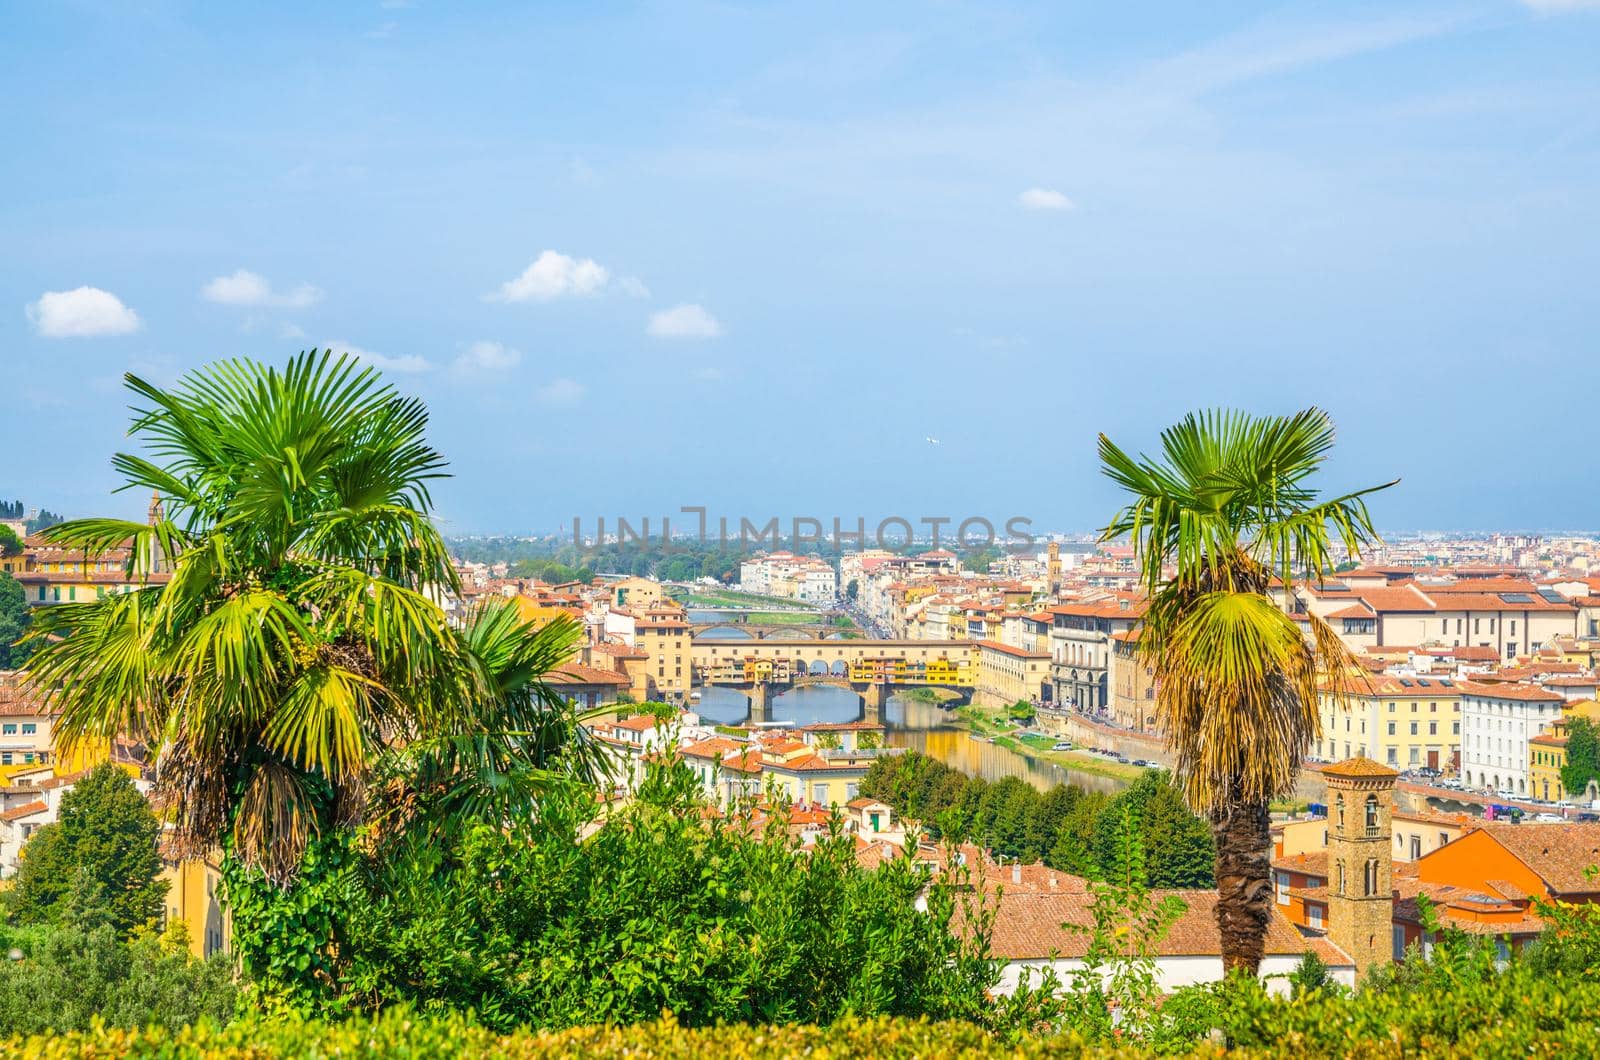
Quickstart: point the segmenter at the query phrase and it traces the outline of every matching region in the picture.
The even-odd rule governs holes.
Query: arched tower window
[[[1369,795],[1365,801],[1365,829],[1368,836],[1377,835],[1379,830],[1379,801],[1376,795]]]
[[[1343,834],[1345,821],[1345,802],[1343,794],[1339,793],[1335,798],[1336,819],[1339,832]]]
[[[1345,865],[1342,859],[1336,860],[1336,893],[1343,895],[1345,892]]]
[[[1366,864],[1364,875],[1364,888],[1363,892],[1365,896],[1372,896],[1378,893],[1378,859],[1369,859]]]

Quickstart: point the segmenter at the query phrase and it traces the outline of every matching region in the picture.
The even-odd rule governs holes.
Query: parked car
[[[1514,790],[1508,789],[1501,789],[1495,793],[1499,798],[1510,800],[1515,800],[1519,798],[1518,794]]]
[[[1541,823],[1561,823],[1565,819],[1559,814],[1544,812],[1540,812],[1533,817],[1533,821]]]
[[[1146,768],[1150,768],[1154,766],[1154,763],[1143,759],[1135,759],[1132,763],[1135,767]]]
[[[1052,751],[1068,751],[1073,749],[1073,743],[1063,741],[1055,743],[1052,747]]]

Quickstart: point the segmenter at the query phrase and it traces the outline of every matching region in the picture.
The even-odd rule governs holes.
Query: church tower
[[[1047,591],[1053,596],[1059,592],[1061,584],[1061,568],[1059,543],[1053,540],[1048,543],[1047,550]]]
[[[1328,932],[1330,939],[1353,958],[1359,979],[1371,968],[1393,960],[1392,812],[1396,772],[1373,760],[1359,756],[1324,768],[1328,802]]]

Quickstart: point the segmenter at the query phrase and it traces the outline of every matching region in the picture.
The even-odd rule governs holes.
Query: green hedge
[[[0,1040],[0,1055],[41,1058],[180,1057],[228,1058],[393,1056],[416,1060],[479,1056],[541,1060],[572,1056],[640,1059],[722,1057],[733,1060],[802,1056],[823,1060],[850,1057],[1138,1057],[1155,1055],[1139,1048],[1094,1047],[1070,1037],[1026,1038],[1011,1043],[969,1023],[898,1019],[844,1020],[831,1026],[682,1028],[670,1020],[624,1027],[589,1027],[557,1032],[524,1031],[502,1035],[455,1017],[430,1017],[395,1009],[376,1019],[332,1024],[247,1019],[221,1029],[207,1024],[178,1031],[101,1029],[77,1034]],[[1483,1058],[1592,1056],[1600,1029],[1600,983],[1561,978],[1540,982],[1518,975],[1500,983],[1460,984],[1450,989],[1341,996],[1315,996],[1290,1003],[1270,1000],[1250,990],[1221,1005],[1236,1042],[1231,1051],[1203,1041],[1182,1054],[1201,1057],[1462,1057]]]

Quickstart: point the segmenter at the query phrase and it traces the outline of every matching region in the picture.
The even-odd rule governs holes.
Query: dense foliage
[[[61,923],[33,927],[0,929],[0,952],[10,951],[12,958],[0,961],[0,1035],[87,1030],[96,1018],[111,1027],[182,1027],[203,1019],[222,1021],[234,1014],[236,992],[228,959],[220,954],[203,962],[189,956],[186,937],[179,930],[160,937],[144,931],[129,942],[100,917],[91,892]]]
[[[276,995],[304,1012],[372,1011],[404,1001],[426,1009],[472,1011],[495,1028],[640,1022],[672,1010],[682,1022],[828,1023],[848,1013],[984,1019],[994,968],[948,927],[955,892],[941,883],[928,894],[932,916],[917,911],[916,899],[928,884],[924,870],[899,860],[871,872],[858,866],[851,837],[835,834],[802,851],[775,819],[754,835],[747,820],[707,817],[693,801],[694,781],[679,768],[652,770],[639,801],[588,834],[597,807],[580,792],[546,799],[537,822],[478,827],[444,840],[408,834],[365,853],[346,849],[330,873],[306,872],[282,900],[288,913],[316,906],[337,926],[335,951],[295,954],[263,940],[280,961],[325,960],[320,990],[287,967],[258,967],[266,996]]]
[[[24,589],[9,572],[0,571],[0,669],[12,669],[20,667],[31,653],[31,645],[17,643],[27,633],[31,620],[30,609],[26,601]]]
[[[62,797],[57,821],[39,828],[24,845],[17,878],[5,896],[14,922],[40,923],[58,919],[75,885],[95,887],[109,925],[123,935],[160,917],[167,884],[158,878],[162,866],[155,844],[161,828],[147,801],[127,773],[112,764],[103,764],[78,781]]]
[[[1600,734],[1589,719],[1581,716],[1572,718],[1567,729],[1566,762],[1561,772],[1562,785],[1570,798],[1583,799],[1591,781],[1600,781]]]
[[[993,782],[971,777],[926,755],[912,752],[877,760],[860,783],[861,794],[883,800],[898,812],[922,822],[932,836],[974,841],[1006,857],[1044,863],[1067,872],[1099,878],[1110,868],[1130,808],[1134,812],[1143,844],[1145,883],[1155,887],[1211,887],[1213,853],[1209,828],[1189,811],[1165,772],[1148,771],[1117,797],[1062,784],[1043,793],[1016,777]]]
[[[1144,1041],[1097,1041],[1074,1034],[1017,1037],[995,1033],[966,1021],[848,1017],[832,1025],[687,1027],[668,1017],[626,1026],[596,1025],[562,1031],[495,1032],[458,1014],[430,1016],[400,1009],[341,1023],[246,1019],[225,1027],[133,1031],[99,1028],[68,1036],[0,1042],[0,1049],[16,1055],[52,1060],[81,1057],[250,1058],[269,1056],[404,1056],[414,1060],[450,1060],[465,1055],[542,1060],[570,1057],[693,1059],[710,1056],[748,1060],[811,1056],[839,1058],[1004,1057],[1014,1060],[1063,1056],[1138,1057],[1152,1056],[1342,1058],[1442,1057],[1478,1060],[1593,1056],[1596,1027],[1600,1025],[1600,981],[1548,978],[1514,971],[1501,978],[1426,985],[1411,993],[1373,993],[1356,1002],[1332,992],[1311,992],[1291,1002],[1272,999],[1250,983],[1184,989],[1161,1006],[1181,1034]],[[1207,1037],[1217,1027],[1228,1044]]]

